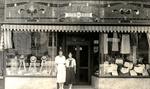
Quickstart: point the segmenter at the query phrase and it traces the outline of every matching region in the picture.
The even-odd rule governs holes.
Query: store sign
[[[93,17],[92,14],[93,13],[84,13],[78,12],[76,13],[65,13],[65,17],[67,17],[78,18],[83,17]]]

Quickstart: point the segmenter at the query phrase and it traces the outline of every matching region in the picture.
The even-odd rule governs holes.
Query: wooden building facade
[[[1,1],[0,14],[1,25],[0,42],[0,61],[1,59],[0,70],[1,78],[0,80],[2,87],[1,89],[13,89],[11,88],[20,89],[35,89],[33,88],[39,89],[43,88],[48,89],[56,89],[56,74],[55,65],[54,61],[59,49],[62,49],[65,56],[68,57],[68,53],[72,52],[73,56],[76,60],[77,66],[76,81],[75,85],[90,85],[98,89],[127,89],[125,88],[134,89],[149,89],[150,77],[150,33],[150,24],[149,26],[150,18],[150,2],[140,0],[136,1],[122,0],[124,1],[104,0],[59,0],[7,0]],[[41,64],[42,62],[41,57],[45,55],[49,56],[45,64]],[[32,64],[31,57],[36,56],[36,62]],[[25,55],[25,60],[21,61],[21,55]]]

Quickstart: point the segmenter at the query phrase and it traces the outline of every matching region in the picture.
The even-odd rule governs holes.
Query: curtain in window
[[[149,46],[150,48],[150,33],[147,33],[147,37]]]
[[[104,54],[108,54],[108,34],[104,34],[104,38],[103,43],[104,41],[103,45],[104,49]]]
[[[4,32],[0,31],[0,51],[3,51],[3,47],[4,43],[3,45],[4,42],[4,38],[3,33]]]
[[[0,36],[0,50],[2,51],[4,49],[8,49],[12,48],[12,32],[10,31],[4,30],[6,31],[1,31]]]
[[[119,42],[117,33],[113,33],[112,48],[112,51],[119,51],[119,49],[118,42]]]
[[[4,49],[7,49],[12,48],[12,32],[10,31],[4,31]]]
[[[15,31],[17,32],[13,32],[13,37],[14,47],[18,52],[20,54],[30,54],[31,52],[31,33],[29,32],[25,32],[17,31],[19,32]]]
[[[48,48],[48,41],[49,43],[48,38],[48,33],[45,32],[41,32],[40,35],[40,54],[44,54],[46,52],[48,52],[47,46]]]
[[[130,35],[128,34],[123,34],[122,36],[121,49],[121,54],[130,54],[131,49],[130,42]]]
[[[150,49],[150,33],[147,33],[147,37],[149,48]],[[150,50],[149,51],[149,64],[150,62]]]

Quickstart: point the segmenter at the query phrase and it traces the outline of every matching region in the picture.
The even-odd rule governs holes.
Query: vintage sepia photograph
[[[0,89],[150,89],[150,0],[0,0]]]

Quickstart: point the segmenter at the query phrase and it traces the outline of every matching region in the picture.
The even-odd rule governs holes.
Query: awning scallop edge
[[[19,31],[23,31],[38,32],[131,32],[146,33],[150,33],[150,26],[87,26],[83,25],[85,26],[75,25],[2,25],[1,28],[1,30]]]

